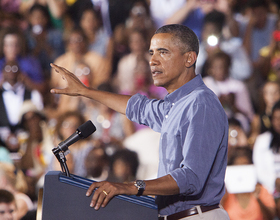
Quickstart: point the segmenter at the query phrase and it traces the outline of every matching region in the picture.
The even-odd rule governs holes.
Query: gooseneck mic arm
[[[83,124],[79,127],[78,128],[75,133],[74,133],[64,141],[58,144],[58,146],[52,149],[53,154],[54,154],[60,163],[62,171],[63,172],[69,177],[70,175],[68,167],[66,163],[66,158],[65,156],[70,152],[68,148],[71,145],[81,139],[87,138],[89,136],[94,132],[96,131],[96,128],[93,123],[89,120],[87,122]]]

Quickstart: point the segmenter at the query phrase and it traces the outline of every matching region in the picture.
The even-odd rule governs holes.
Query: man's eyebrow
[[[157,51],[170,51],[168,49],[164,48],[156,48],[158,49],[154,49]],[[154,50],[152,49],[150,49],[149,52],[153,52]]]

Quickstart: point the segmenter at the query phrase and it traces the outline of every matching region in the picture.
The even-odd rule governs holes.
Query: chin
[[[155,86],[160,87],[164,87],[164,84],[158,81],[159,80],[154,80],[153,82]]]

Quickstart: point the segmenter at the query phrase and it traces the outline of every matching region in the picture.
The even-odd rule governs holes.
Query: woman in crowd
[[[102,27],[101,24],[100,18],[97,13],[93,8],[87,8],[82,12],[79,24],[82,29],[87,37],[88,41],[88,49],[97,53],[107,59],[108,63],[108,65],[111,65],[112,61],[113,49],[112,39],[105,31]]]
[[[272,109],[275,103],[280,100],[280,86],[278,82],[272,81],[267,81],[262,88],[262,91],[260,100],[258,108],[260,113],[255,115],[252,121],[251,126],[251,130],[249,138],[249,144],[253,146],[257,136],[271,129],[271,119]]]
[[[229,72],[231,65],[231,57],[224,52],[218,52],[213,54],[209,60],[209,67],[208,72],[209,76],[203,78],[205,83],[219,98],[229,118],[234,117],[240,121],[242,125],[245,132],[248,133],[250,130],[250,123],[253,117],[254,113],[248,90],[245,83],[239,80],[230,77]]]
[[[275,213],[275,203],[272,195],[261,184],[257,183],[254,192],[236,193],[226,193],[222,200],[222,204],[225,209],[228,213],[231,220],[253,220],[270,219],[270,220],[274,219]],[[241,148],[236,148],[234,152],[229,159],[228,165],[235,165],[233,166],[242,165],[247,165],[252,164],[252,152],[250,148],[243,147]]]
[[[280,102],[278,101],[274,106],[272,110],[271,119],[271,128],[270,130],[259,135],[256,139],[253,150],[253,160],[256,167],[257,171],[258,178],[261,184],[267,188],[270,193],[274,193],[276,196],[280,193],[275,190],[280,188],[275,183],[279,183],[280,173],[280,155],[279,151],[280,147]]]
[[[84,163],[86,157],[88,153],[93,147],[91,140],[91,136],[86,139],[83,139],[71,145],[70,149],[71,153],[67,155],[67,163],[70,173],[85,177],[87,173],[86,174],[86,169]],[[58,119],[56,127],[55,135],[54,146],[58,146],[60,142],[65,140],[75,132],[79,126],[85,123],[85,118],[77,111],[70,111],[61,115]],[[54,156],[49,168],[51,170],[55,169],[56,170],[61,170],[58,162]]]
[[[45,86],[43,75],[42,68],[38,59],[32,56],[28,55],[27,50],[27,44],[24,37],[23,32],[16,28],[12,28],[2,29],[0,39],[0,69],[2,69],[4,64],[8,61],[14,61],[18,63],[24,77],[22,77],[24,84],[30,89],[35,89],[43,93],[46,85]],[[2,78],[2,71],[0,74],[0,78]]]

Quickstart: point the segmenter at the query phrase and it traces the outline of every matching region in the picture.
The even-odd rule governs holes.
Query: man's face
[[[181,48],[179,42],[173,39],[171,34],[167,33],[161,33],[159,34],[155,34],[152,39],[149,51],[151,56],[150,62],[150,66],[152,74],[152,77],[156,86],[161,86],[167,89],[169,93],[177,89],[187,82],[185,80],[187,68],[186,67],[187,58],[190,52],[183,54],[180,48]]]
[[[0,203],[0,220],[15,220],[19,219],[17,217],[16,207],[15,202],[13,202],[8,204],[4,203]]]

